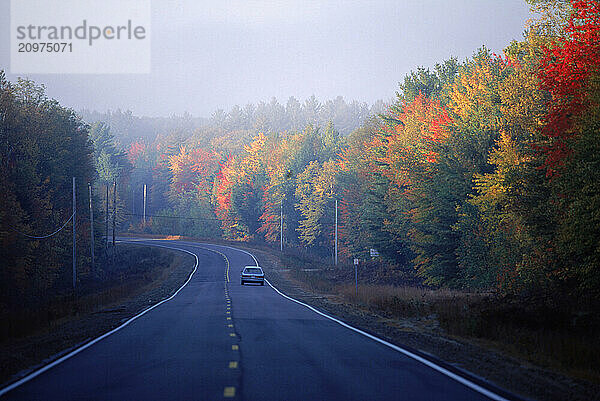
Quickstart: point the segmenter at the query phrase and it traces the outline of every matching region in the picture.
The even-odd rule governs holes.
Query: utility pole
[[[357,298],[358,296],[358,276],[357,271],[358,267],[358,263],[356,263],[355,266],[355,294]]]
[[[73,296],[75,296],[76,284],[76,187],[75,176],[72,179],[72,188],[73,192],[72,197],[72,204],[73,214],[72,218],[73,228],[73,257],[72,264],[73,292]]]
[[[339,264],[338,263],[338,202],[336,198],[335,203],[335,265]]]
[[[358,297],[358,276],[357,272],[359,261],[359,259],[358,258],[354,258],[355,279],[355,296]]]
[[[143,195],[143,224],[145,227],[146,223],[146,205],[147,193],[147,189],[146,184],[144,184]]]
[[[105,223],[105,248],[108,249],[108,240],[109,220],[109,187],[107,182],[106,187],[106,202]]]
[[[113,215],[112,234],[112,242],[113,248],[115,245],[115,236],[116,216],[116,191],[117,187],[116,180],[114,181],[113,192]]]
[[[280,221],[280,250],[282,253],[283,249],[283,199],[281,202]]]
[[[94,235],[94,219],[93,215],[92,198],[92,190],[91,183],[88,183],[89,193],[89,201],[90,219],[90,223],[91,243],[91,247],[90,245],[91,250],[92,266],[92,270],[94,269],[95,259],[94,250],[95,246]]]

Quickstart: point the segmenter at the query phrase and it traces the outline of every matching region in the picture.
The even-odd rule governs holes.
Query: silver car
[[[241,285],[244,285],[246,283],[259,283],[260,285],[264,285],[264,273],[261,267],[255,266],[245,266],[241,274]]]

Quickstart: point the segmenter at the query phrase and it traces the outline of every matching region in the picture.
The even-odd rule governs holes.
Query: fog
[[[404,75],[420,66],[429,67],[452,56],[462,60],[484,45],[498,54],[514,39],[519,39],[530,15],[528,6],[523,0],[397,1],[348,2],[344,1],[234,2],[201,2],[193,0],[152,1],[151,52],[151,74],[35,74],[28,77],[46,85],[48,94],[70,108],[102,111],[120,109],[147,116],[165,116],[187,112],[195,116],[209,116],[216,109],[276,98],[283,103],[291,96],[303,100],[314,94],[318,99],[344,98],[372,103],[379,99],[391,99]],[[9,0],[0,0],[0,68],[7,70],[9,80],[15,80],[17,76],[9,72]]]

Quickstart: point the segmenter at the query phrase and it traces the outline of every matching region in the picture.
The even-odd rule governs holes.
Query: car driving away
[[[246,283],[259,283],[260,285],[264,285],[264,273],[261,267],[255,266],[245,266],[241,274],[241,285],[244,285]]]

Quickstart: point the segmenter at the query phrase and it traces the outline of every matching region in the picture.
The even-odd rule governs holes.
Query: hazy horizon
[[[294,1],[263,4],[255,2],[200,3],[188,0],[174,2],[152,1],[152,73],[144,74],[30,74],[28,78],[45,85],[49,96],[74,109],[104,112],[111,110],[130,110],[137,116],[166,117],[188,113],[196,117],[209,117],[213,111],[249,103],[268,102],[274,97],[283,105],[291,95],[302,102],[312,95],[322,101],[342,96],[346,101],[360,101],[371,105],[378,100],[388,101],[393,98],[399,83],[406,74],[420,66],[431,68],[437,63],[452,57],[464,60],[484,45],[495,53],[501,53],[511,40],[520,39],[527,19],[532,17],[524,0],[496,1],[415,1],[400,3],[391,1],[322,3]],[[0,42],[0,68],[6,69],[8,80],[16,80],[19,75],[9,72],[9,0],[0,0],[0,24],[3,33]]]

